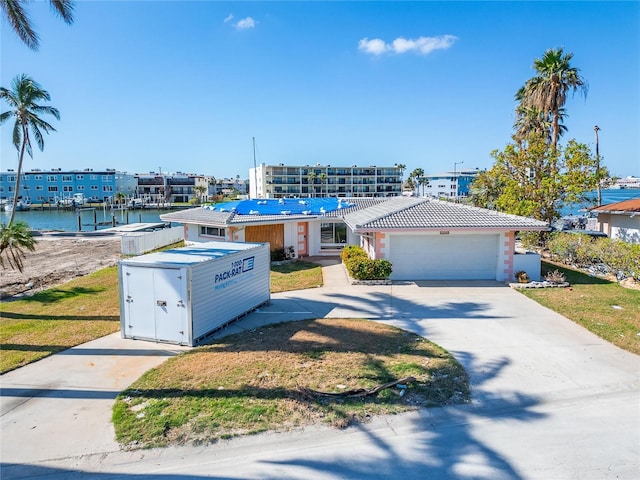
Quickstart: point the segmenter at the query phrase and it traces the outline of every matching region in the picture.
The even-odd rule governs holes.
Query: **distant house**
[[[601,231],[605,233],[611,238],[623,240],[632,243],[640,243],[640,198],[637,198],[600,206],[592,209],[591,211],[597,214],[597,228]]]
[[[393,263],[392,279],[399,280],[485,279],[509,281],[519,266],[519,261],[530,256],[515,254],[515,236],[517,231],[543,231],[549,229],[546,223],[532,219],[469,206],[425,198],[407,197],[377,198],[340,198],[246,200],[217,205],[214,210],[207,207],[179,211],[161,215],[161,220],[184,224],[184,234],[186,242],[202,242],[216,240],[256,242],[270,242],[272,250],[292,246],[297,257],[328,255],[337,255],[346,244],[362,245],[372,258],[387,258]],[[532,278],[539,277],[539,257],[536,271],[528,272]]]

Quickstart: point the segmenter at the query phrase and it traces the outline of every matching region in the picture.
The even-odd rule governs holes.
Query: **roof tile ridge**
[[[486,208],[473,205],[454,203],[448,201],[444,201],[439,199],[435,199],[433,200],[443,204],[448,204],[457,208],[478,211],[484,211],[490,214],[513,219],[523,219],[541,222],[546,224],[547,222],[530,217],[503,212],[496,210]]]
[[[407,197],[411,200],[411,204],[397,210],[391,212],[387,212],[383,213],[372,219],[370,219],[365,223],[372,223],[380,220],[386,217],[400,213],[405,211],[419,204],[425,203],[429,201],[428,199],[424,198],[417,198]],[[389,202],[401,203],[396,199],[404,197],[396,197],[380,203],[375,206],[382,205]],[[367,211],[366,207],[363,211]]]

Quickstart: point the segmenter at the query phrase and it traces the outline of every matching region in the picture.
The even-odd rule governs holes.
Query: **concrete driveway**
[[[194,479],[203,478],[299,479],[468,478],[505,479],[510,478],[565,479],[640,478],[640,358],[617,348],[509,288],[494,282],[412,283],[377,286],[349,286],[339,265],[326,268],[325,288],[276,294],[271,305],[248,316],[221,335],[280,321],[319,317],[360,317],[392,324],[425,336],[453,353],[469,373],[472,385],[472,403],[376,419],[370,423],[340,431],[320,426],[286,433],[271,433],[226,441],[213,445],[124,452],[118,450],[109,421],[109,408],[116,393],[140,373],[179,349],[109,336],[95,342],[110,342],[110,366],[101,369],[87,386],[75,385],[69,378],[84,365],[104,359],[104,352],[70,353],[64,367],[54,363],[53,357],[2,376],[2,478]],[[138,350],[136,355],[119,354],[119,348]],[[100,404],[99,411],[83,416],[84,410]]]

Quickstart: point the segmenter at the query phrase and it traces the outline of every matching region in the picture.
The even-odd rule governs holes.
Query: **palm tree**
[[[320,192],[322,197],[323,184],[324,185],[327,179],[327,174],[323,172],[322,172],[318,174],[317,177],[320,181],[320,185],[321,187]],[[324,195],[327,196],[329,195]]]
[[[538,108],[534,106],[527,106],[520,104],[516,109],[516,120],[514,124],[514,128],[515,132],[514,136],[516,140],[521,141],[525,140],[531,132],[542,135],[547,138],[547,143],[550,144],[552,139],[552,122],[549,114],[544,113]],[[566,126],[560,123],[559,126],[559,135],[562,136],[567,130]],[[561,123],[566,116],[564,107],[559,113]]]
[[[425,188],[428,184],[429,186],[429,181],[425,176],[421,176],[418,180],[418,184],[422,186],[422,194],[423,198],[425,194]]]
[[[0,224],[0,266],[5,269],[5,256],[10,267],[16,268],[23,273],[23,260],[25,256],[24,248],[30,251],[34,251],[36,242],[29,230],[28,226],[25,222],[19,221],[8,225]]]
[[[395,165],[399,170],[400,168],[401,178],[401,186],[403,183],[403,175],[405,168],[406,170],[406,165],[404,164],[400,164],[396,163]]]
[[[15,123],[13,129],[13,144],[19,152],[18,167],[17,171],[12,211],[8,225],[13,223],[18,198],[23,160],[25,151],[33,158],[30,134],[31,132],[39,149],[43,152],[44,144],[42,132],[47,133],[56,130],[50,124],[40,118],[39,114],[47,114],[52,115],[59,120],[60,116],[58,110],[53,107],[36,103],[42,100],[50,101],[50,95],[40,85],[25,74],[23,74],[14,78],[11,91],[0,86],[0,98],[8,103],[12,109],[0,114],[0,125],[10,118],[15,116]]]
[[[38,35],[33,28],[31,21],[26,11],[27,0],[0,0],[0,7],[4,16],[20,39],[32,50],[38,50],[39,46],[39,39]],[[73,18],[74,0],[50,0],[51,6],[56,14],[64,20],[68,24],[73,24]]]
[[[198,197],[197,204],[201,203],[207,191],[207,187],[203,185],[198,185],[194,187],[194,191],[197,193]]]
[[[516,94],[516,98],[523,107],[535,107],[544,115],[549,115],[551,123],[551,144],[555,149],[561,131],[560,124],[564,113],[563,109],[569,91],[578,92],[586,96],[588,89],[588,84],[579,74],[579,69],[571,66],[570,62],[573,57],[572,53],[564,54],[563,48],[548,49],[542,58],[534,60],[533,66],[537,75],[527,81]]]
[[[415,185],[416,190],[418,190],[416,193],[419,194],[419,191],[418,189],[421,184],[421,180],[424,176],[424,170],[421,168],[416,168],[410,173],[409,177],[411,180],[412,185]]]
[[[315,196],[315,186],[314,184],[317,177],[316,173],[314,171],[310,171],[307,175],[307,179],[309,184],[311,185],[311,189],[312,197]]]

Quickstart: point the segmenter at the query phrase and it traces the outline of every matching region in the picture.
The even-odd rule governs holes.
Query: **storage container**
[[[119,272],[121,331],[123,338],[138,339],[194,346],[202,343],[216,331],[270,301],[270,252],[268,243],[210,242],[143,255],[119,261]]]

